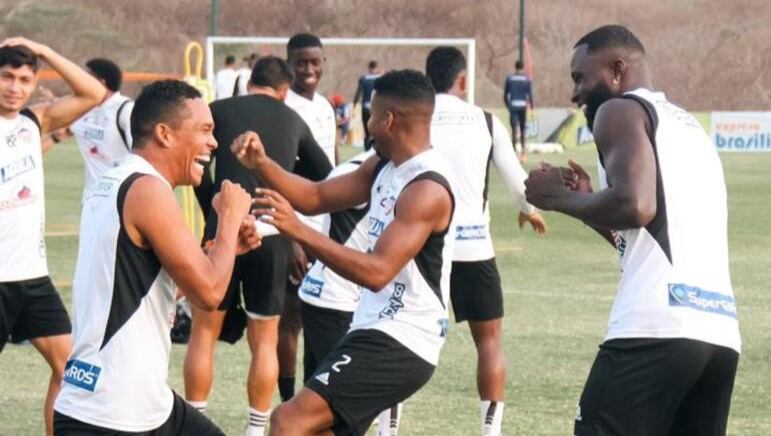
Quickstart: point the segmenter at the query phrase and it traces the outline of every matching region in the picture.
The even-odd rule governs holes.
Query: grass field
[[[530,231],[519,231],[515,225],[516,210],[496,175],[491,193],[494,240],[505,291],[505,345],[508,371],[504,432],[508,435],[572,435],[572,421],[579,394],[604,332],[618,277],[618,263],[615,251],[581,223],[553,213],[544,214],[551,229],[547,237],[537,237]],[[771,154],[722,154],[729,190],[729,234],[733,282],[738,302],[744,343],[729,426],[730,435],[771,435],[771,297],[769,293],[771,278],[771,179],[768,172],[771,162]],[[474,435],[479,433],[479,411],[475,383],[475,351],[466,324],[453,324],[438,368],[429,384],[405,405],[402,427],[402,435]],[[46,155],[48,267],[69,308],[73,272],[76,260],[80,194],[83,172],[79,154],[72,143],[65,143]],[[31,346],[8,346],[0,356],[0,435],[42,435],[41,407],[48,377],[47,366]],[[248,365],[248,346],[243,342],[233,346],[222,344],[217,351],[215,387],[209,403],[209,415],[229,435],[242,434],[246,424],[245,378]],[[590,149],[582,149],[544,157],[551,162],[563,163],[571,156],[595,173],[595,152]],[[185,347],[175,345],[171,357],[170,384],[182,393],[182,363]],[[540,157],[531,156],[530,168]]]

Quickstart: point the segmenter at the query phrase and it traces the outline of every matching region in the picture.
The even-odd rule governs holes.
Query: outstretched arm
[[[413,183],[403,190],[395,206],[395,218],[385,229],[378,239],[371,252],[365,253],[346,247],[311,229],[298,221],[289,203],[274,191],[264,190],[263,197],[256,200],[259,204],[270,208],[271,223],[305,247],[309,252],[342,277],[376,292],[388,284],[409,261],[417,255],[431,234],[446,231],[452,216],[452,203],[449,192],[442,186],[432,181],[424,180]]]
[[[369,191],[374,178],[374,174],[379,158],[373,156],[353,172],[328,180],[313,182],[284,170],[267,156],[259,136],[254,132],[247,132],[237,137],[231,147],[233,153],[243,165],[257,172],[267,185],[279,192],[284,197],[300,212],[307,215],[314,215],[351,208],[367,201],[370,195]]]
[[[35,106],[31,108],[40,121],[41,125],[41,133],[47,133],[69,125],[89,110],[99,104],[104,98],[106,91],[99,81],[74,63],[56,52],[47,46],[21,37],[15,37],[4,40],[0,45],[5,46],[24,45],[48,64],[61,75],[64,80],[75,94],[59,98],[52,102]]]
[[[493,135],[492,154],[493,161],[506,186],[520,209],[518,220],[520,228],[527,222],[531,224],[535,232],[539,234],[546,234],[546,222],[533,206],[527,202],[525,195],[525,186],[524,182],[527,176],[518,159],[511,145],[511,139],[498,117],[492,116],[493,123],[492,128]]]
[[[647,115],[641,105],[635,101],[623,99],[613,99],[601,105],[594,124],[594,134],[598,149],[604,158],[608,188],[592,193],[572,191],[564,182],[562,169],[546,165],[531,172],[526,184],[526,194],[529,203],[546,210],[556,210],[577,218],[594,227],[618,230],[643,227],[652,220],[656,212],[656,161],[649,135],[651,128]]]

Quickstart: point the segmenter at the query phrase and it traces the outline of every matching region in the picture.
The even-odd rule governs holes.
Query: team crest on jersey
[[[449,328],[449,320],[446,318],[444,318],[437,321],[440,327],[440,337],[444,338],[448,336],[447,335]]]
[[[101,372],[101,368],[76,359],[72,359],[66,363],[63,381],[65,382],[89,391],[94,392],[96,384],[97,383]]]
[[[734,318],[738,317],[734,298],[730,296],[710,291],[704,290],[700,288],[683,284],[670,284],[668,285],[669,297],[669,305],[676,307],[687,307],[701,311],[723,315]]]
[[[383,198],[380,202],[380,206],[383,210],[385,215],[390,215],[394,208],[396,200],[396,198],[392,196],[387,196],[389,197]]]
[[[394,289],[392,294],[388,301],[389,305],[379,313],[379,318],[388,318],[393,319],[400,309],[404,307],[403,299],[404,293],[406,289],[406,285],[398,282],[394,282]]]

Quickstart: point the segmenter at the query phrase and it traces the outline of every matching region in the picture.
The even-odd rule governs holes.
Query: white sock
[[[402,405],[401,403],[396,406],[385,410],[378,415],[377,421],[378,423],[377,436],[397,436],[402,409]]]
[[[198,411],[199,412],[203,414],[207,413],[206,412],[208,401],[192,401],[186,400],[188,404]]]
[[[262,412],[255,409],[251,407],[248,408],[249,414],[249,423],[246,431],[245,436],[264,436],[265,427],[266,427],[269,415],[269,411]]]
[[[502,401],[481,401],[481,412],[482,432],[482,436],[501,436],[501,429],[504,404]]]

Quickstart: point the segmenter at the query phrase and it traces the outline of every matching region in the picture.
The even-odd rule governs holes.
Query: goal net
[[[325,95],[335,92],[344,95],[348,102],[352,99],[357,85],[359,76],[365,73],[369,60],[376,60],[381,68],[385,70],[411,68],[424,71],[426,55],[432,48],[442,45],[456,46],[464,52],[467,59],[468,101],[474,103],[476,48],[474,39],[468,38],[321,38],[325,56],[324,74],[319,87],[319,92]],[[206,76],[211,84],[216,70],[222,67],[226,56],[233,55],[240,59],[254,53],[261,56],[269,54],[285,58],[287,37],[260,37],[214,36],[207,37],[205,47]]]

